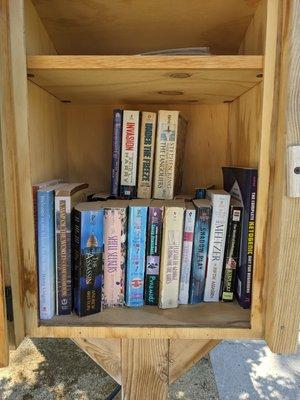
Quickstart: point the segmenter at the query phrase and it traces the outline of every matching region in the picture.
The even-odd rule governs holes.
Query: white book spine
[[[152,181],[154,158],[154,153],[156,130],[156,113],[148,112],[142,112],[141,127],[140,139],[139,160],[138,185],[138,190],[137,194],[139,198],[150,199],[151,197],[152,185]]]
[[[138,147],[139,125],[139,111],[124,110],[123,115],[122,138],[122,144],[121,167],[121,194],[126,195],[133,195],[132,190],[134,191],[136,187],[137,175],[137,165]],[[128,189],[130,186],[132,189]]]
[[[168,111],[160,110],[158,114],[157,139],[156,142],[155,170],[154,177],[154,198],[159,199],[173,199],[174,192],[176,161],[176,152],[178,129],[178,125],[179,111]]]
[[[228,219],[230,202],[230,194],[211,194],[212,210],[212,214],[210,238],[209,244],[208,257],[207,271],[204,295],[204,301],[209,302],[218,302],[220,295],[220,289],[222,274],[224,254]]]
[[[189,294],[190,278],[192,258],[193,244],[194,233],[195,221],[195,217],[196,211],[193,209],[187,209],[185,212],[185,217],[183,239],[182,253],[181,268],[180,280],[179,297],[179,304],[188,304],[189,298]]]
[[[163,309],[172,308],[176,308],[178,304],[179,285],[181,260],[183,228],[184,211],[184,207],[166,207],[165,211],[163,229],[162,250],[161,257],[160,285],[159,292],[159,307]]]

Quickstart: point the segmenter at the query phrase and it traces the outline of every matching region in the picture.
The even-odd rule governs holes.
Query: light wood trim
[[[291,145],[300,144],[300,98],[299,94],[300,86],[300,2],[296,0],[281,1],[279,11],[283,21],[279,45],[281,50],[278,56],[278,68],[276,79],[278,86],[278,107],[274,116],[274,127],[275,135],[273,144],[272,165],[274,172],[272,176],[272,190],[270,199],[272,210],[269,238],[269,251],[266,299],[266,340],[272,351],[280,353],[292,353],[296,351],[300,319],[300,204],[300,198],[288,198],[286,192],[287,185],[286,172],[287,146]]]
[[[148,70],[155,69],[233,69],[259,69],[263,68],[263,56],[247,56],[243,55],[237,56],[129,56],[65,56],[61,55],[55,56],[48,56],[41,55],[37,56],[27,56],[27,66],[28,70],[53,69],[57,70],[62,69],[87,70],[94,69],[144,69]]]
[[[171,339],[169,345],[169,383],[172,383],[186,372],[192,367],[201,359],[205,356],[216,346],[221,342],[218,340],[191,340]]]
[[[169,345],[168,340],[152,340],[130,339],[122,339],[122,399],[125,400],[163,400],[167,399],[168,387],[168,365]]]
[[[78,339],[72,339],[76,345],[82,349],[86,353],[119,384],[121,384],[121,339]]]

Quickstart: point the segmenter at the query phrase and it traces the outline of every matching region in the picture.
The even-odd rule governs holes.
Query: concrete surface
[[[95,363],[70,340],[38,339],[32,340],[26,339],[17,350],[11,352],[10,367],[0,369],[0,400],[104,400],[111,393],[115,386],[115,382]],[[211,366],[209,359],[205,358],[191,369],[186,375],[175,382],[170,389],[170,400],[219,400]]]

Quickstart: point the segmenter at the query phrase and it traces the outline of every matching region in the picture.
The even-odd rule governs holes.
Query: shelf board
[[[175,309],[162,310],[157,307],[147,306],[137,309],[124,307],[124,308],[107,309],[97,314],[80,318],[74,314],[67,316],[57,316],[48,321],[42,321],[41,325],[45,326],[92,327],[175,327],[192,327],[215,328],[241,328],[250,329],[250,310],[243,309],[236,303],[220,303],[203,303],[195,305],[181,306]]]
[[[102,56],[28,56],[27,65],[29,79],[59,99],[78,104],[111,104],[122,103],[127,104],[150,103],[154,104],[191,102],[211,104],[231,101],[238,97],[262,80],[263,56]]]

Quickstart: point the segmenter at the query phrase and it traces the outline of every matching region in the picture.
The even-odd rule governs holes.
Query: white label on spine
[[[136,186],[137,160],[138,143],[139,121],[139,111],[131,111],[125,110],[123,113],[123,119],[122,142],[122,154],[121,177],[121,185],[126,186]]]

